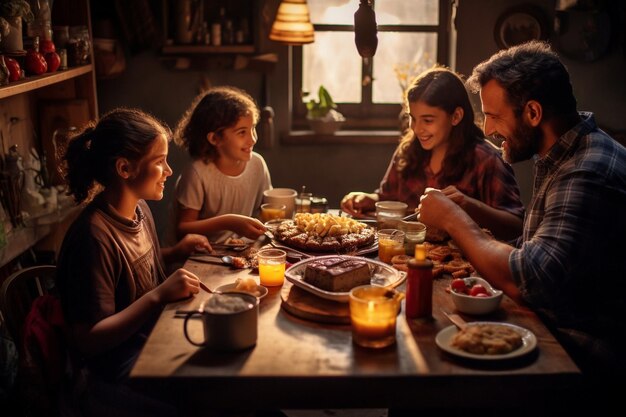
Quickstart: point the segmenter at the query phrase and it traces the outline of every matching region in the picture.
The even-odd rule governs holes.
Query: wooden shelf
[[[41,215],[37,218],[31,219],[29,226],[15,228],[6,236],[7,242],[6,246],[0,249],[0,268],[18,256],[32,247],[52,232],[55,226],[64,221],[64,219],[81,209],[73,205],[69,207],[64,207],[59,211],[54,211]]]
[[[28,77],[21,81],[13,82],[6,86],[0,88],[0,99],[6,98],[38,89],[86,74],[90,73],[93,69],[92,64],[55,72],[54,73]]]
[[[245,54],[255,53],[255,49],[254,45],[228,45],[222,46],[200,45],[167,45],[162,48],[162,53],[167,55],[174,54],[238,54],[236,53]]]

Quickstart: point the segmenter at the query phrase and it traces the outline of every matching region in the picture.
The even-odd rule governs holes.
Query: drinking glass
[[[284,219],[286,214],[286,206],[283,204],[266,203],[261,205],[261,220],[264,222],[275,219]]]
[[[425,239],[426,233],[426,227],[423,223],[419,222],[411,221],[402,221],[401,226],[402,229],[405,233],[404,248],[407,255],[413,256],[415,251],[415,245],[423,243]]]
[[[378,231],[378,248],[380,261],[390,264],[393,256],[405,254],[404,243],[405,234],[403,231],[395,229],[383,229]]]
[[[260,284],[267,287],[270,286],[282,286],[284,282],[285,269],[286,263],[286,252],[278,249],[263,249],[258,252],[257,256],[259,267]]]

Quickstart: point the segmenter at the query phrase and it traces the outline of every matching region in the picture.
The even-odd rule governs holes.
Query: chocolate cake
[[[333,292],[346,292],[357,286],[370,283],[370,271],[368,265],[365,261],[357,260],[338,256],[312,261],[306,267],[304,277],[304,281],[321,289]]]

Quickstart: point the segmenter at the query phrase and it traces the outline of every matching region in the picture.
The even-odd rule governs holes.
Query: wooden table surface
[[[469,321],[483,320],[513,323],[531,330],[538,338],[538,349],[528,355],[508,361],[480,361],[461,359],[442,351],[435,344],[435,335],[450,324],[440,310],[454,311],[453,301],[444,290],[450,279],[434,280],[433,319],[425,321],[407,321],[403,312],[398,316],[396,345],[380,350],[362,348],[352,343],[350,326],[317,323],[296,318],[281,308],[280,288],[270,288],[267,296],[261,300],[257,344],[254,348],[241,352],[230,353],[216,352],[191,345],[183,336],[183,319],[174,317],[178,308],[193,308],[209,295],[202,292],[194,300],[168,305],[162,313],[131,373],[131,379],[146,384],[167,385],[186,401],[215,408],[230,408],[242,404],[251,409],[348,407],[357,408],[380,407],[414,408],[427,407],[467,407],[484,405],[488,396],[490,406],[518,404],[544,396],[573,393],[580,387],[581,373],[561,346],[533,312],[505,297],[500,308],[493,314],[479,317],[463,316]],[[258,280],[258,276],[248,270],[233,270],[225,266],[188,261],[185,266],[211,288],[234,282],[237,277],[251,276]],[[191,319],[190,332],[194,340],[202,340],[201,322]]]

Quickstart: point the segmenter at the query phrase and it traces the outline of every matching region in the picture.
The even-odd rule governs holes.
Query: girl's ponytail
[[[96,187],[94,180],[94,166],[91,154],[91,146],[96,126],[92,123],[81,132],[72,137],[68,145],[63,159],[64,161],[62,168],[64,178],[69,188],[68,195],[73,195],[77,204],[81,203],[89,198]]]

